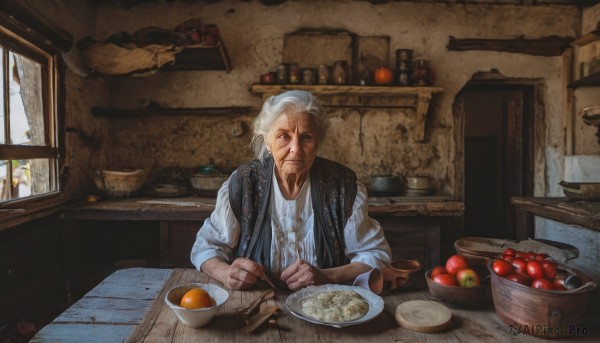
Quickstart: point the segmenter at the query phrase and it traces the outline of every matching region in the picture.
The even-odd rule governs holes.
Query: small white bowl
[[[173,287],[167,293],[165,297],[165,301],[169,307],[173,310],[181,322],[185,325],[194,328],[199,328],[208,324],[219,311],[224,303],[229,299],[230,295],[226,289],[218,285],[209,283],[192,283]],[[183,296],[190,290],[197,287],[204,289],[215,301],[216,305],[212,307],[192,310],[184,308],[179,305]]]

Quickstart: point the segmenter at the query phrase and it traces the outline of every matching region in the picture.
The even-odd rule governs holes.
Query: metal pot
[[[392,195],[398,193],[402,187],[402,183],[400,177],[392,175],[373,175],[371,178],[371,182],[370,189],[373,194],[385,196],[388,195]]]

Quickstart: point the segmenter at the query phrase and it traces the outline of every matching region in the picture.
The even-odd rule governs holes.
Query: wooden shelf
[[[444,88],[436,87],[410,87],[388,86],[364,86],[342,85],[274,85],[253,84],[250,88],[251,93],[262,94],[263,101],[270,96],[278,94],[286,90],[305,90],[317,95],[349,96],[388,97],[412,97],[416,100],[410,107],[414,108],[416,112],[415,141],[423,141],[425,137],[425,126],[426,118],[430,102],[433,94],[442,92]],[[367,108],[380,108],[370,103],[358,106],[360,107]]]
[[[596,72],[592,74],[580,79],[573,82],[568,85],[569,88],[573,88],[574,89],[580,87],[595,87],[600,86],[600,72]]]
[[[165,65],[159,70],[164,71],[180,71],[203,70],[224,70],[229,73],[231,69],[231,63],[223,42],[221,42],[214,46],[207,46],[199,45],[189,46],[175,55],[175,62],[172,64]]]
[[[91,110],[93,115],[114,118],[122,118],[144,116],[198,116],[202,117],[221,116],[233,116],[253,114],[258,113],[258,109],[251,107],[213,107],[191,108],[153,108],[131,109],[114,108],[92,107]]]

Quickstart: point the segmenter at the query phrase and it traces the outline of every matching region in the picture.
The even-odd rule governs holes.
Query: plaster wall
[[[581,26],[579,9],[561,6],[506,6],[453,4],[391,3],[374,5],[365,1],[335,1],[287,2],[281,5],[268,7],[256,2],[222,1],[214,4],[177,2],[173,3],[148,3],[129,10],[104,5],[97,10],[95,38],[102,39],[120,31],[133,32],[148,25],[172,29],[185,20],[198,17],[204,22],[217,24],[232,60],[233,69],[230,73],[211,71],[158,73],[146,78],[113,78],[108,104],[115,107],[141,107],[151,99],[164,107],[261,106],[261,98],[248,92],[248,86],[257,81],[260,74],[273,69],[281,62],[284,34],[304,27],[317,28],[345,29],[361,36],[390,35],[390,61],[394,62],[393,53],[397,48],[412,48],[415,55],[429,59],[435,76],[435,85],[444,88],[444,93],[435,96],[429,112],[426,143],[413,142],[414,114],[411,110],[371,110],[362,112],[339,109],[331,112],[333,128],[329,141],[324,143],[320,154],[347,164],[358,172],[361,181],[368,183],[369,175],[377,173],[432,175],[439,193],[452,195],[457,171],[454,167],[455,149],[452,104],[456,95],[475,73],[496,69],[504,76],[542,82],[545,86],[542,98],[545,118],[542,156],[536,156],[536,195],[559,195],[558,183],[563,175],[565,136],[565,104],[567,100],[562,57],[543,57],[521,54],[480,51],[457,52],[446,50],[449,35],[459,38],[514,38],[520,36],[535,38],[554,35],[575,37]],[[170,118],[145,118],[111,121],[113,136],[120,138],[120,144],[106,145],[101,152],[114,167],[154,164],[161,166],[192,166],[207,163],[211,156],[217,164],[236,165],[247,161],[251,155],[244,147],[249,140],[249,136],[233,139],[228,135],[234,120],[248,120],[252,118]]]

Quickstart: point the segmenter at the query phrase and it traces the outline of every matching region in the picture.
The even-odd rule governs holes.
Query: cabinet
[[[261,94],[264,100],[270,96],[278,94],[286,90],[306,90],[316,95],[327,96],[347,96],[358,97],[359,101],[354,105],[350,105],[346,103],[336,106],[343,107],[372,108],[392,108],[401,106],[379,106],[370,101],[375,98],[403,98],[409,100],[407,106],[413,108],[416,113],[415,136],[415,141],[423,141],[425,137],[425,128],[426,118],[430,102],[433,95],[442,92],[444,88],[436,87],[409,87],[387,86],[363,86],[341,85],[270,85],[255,84],[251,86],[250,91],[257,94]],[[333,103],[328,103],[326,101],[323,105],[333,107]],[[368,101],[363,100],[368,97]]]

